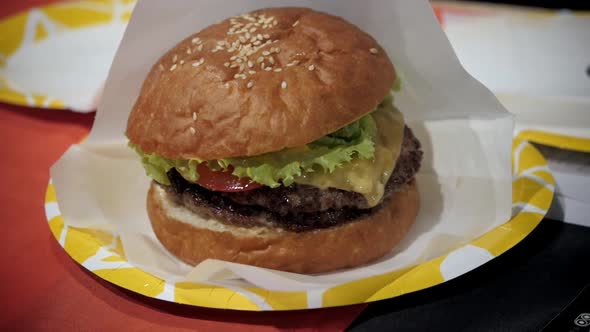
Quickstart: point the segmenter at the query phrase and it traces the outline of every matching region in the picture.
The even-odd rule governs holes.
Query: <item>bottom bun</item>
[[[147,211],[155,234],[164,247],[179,259],[191,265],[195,265],[209,258],[298,273],[318,273],[353,267],[373,261],[390,252],[394,246],[401,241],[415,221],[419,205],[419,199],[415,179],[402,190],[394,193],[387,203],[372,215],[363,219],[333,227],[297,233],[277,228],[265,227],[247,228],[227,225],[215,220],[201,218],[175,201],[162,187],[152,183],[147,198]]]

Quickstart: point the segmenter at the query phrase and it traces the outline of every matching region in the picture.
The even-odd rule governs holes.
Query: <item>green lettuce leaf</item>
[[[226,169],[230,165],[234,167],[233,174],[239,177],[249,177],[254,181],[274,188],[283,185],[287,186],[293,183],[297,177],[306,172],[314,172],[319,171],[330,173],[336,168],[356,157],[364,159],[370,159],[374,157],[375,145],[374,140],[376,133],[376,125],[371,115],[367,115],[356,122],[345,127],[331,134],[321,138],[301,148],[294,148],[252,157],[242,158],[230,158],[218,160],[219,165]]]
[[[394,92],[398,92],[400,91],[402,87],[402,84],[401,80],[398,75],[395,82],[392,88],[392,89]]]
[[[376,135],[376,125],[371,115],[367,115],[355,122],[315,141],[303,147],[286,149],[276,152],[264,154],[259,156],[240,158],[230,158],[207,161],[212,169],[234,167],[233,174],[239,177],[249,177],[254,181],[272,187],[283,185],[287,186],[293,183],[297,177],[306,172],[332,172],[338,167],[356,157],[364,159],[370,159],[374,157],[374,139]],[[171,168],[176,168],[183,177],[189,181],[196,182],[199,177],[196,166],[203,161],[198,159],[182,160],[167,159],[153,154],[146,153],[129,142],[130,147],[138,153],[147,175],[162,184],[171,185],[166,174]]]
[[[136,146],[130,143],[129,146],[135,150],[141,158],[141,161],[146,172],[146,175],[152,178],[162,184],[171,185],[166,173],[172,168],[176,168],[183,177],[189,181],[194,182],[198,181],[199,175],[197,171],[197,167],[202,161],[197,159],[183,160],[179,160],[169,159],[152,154],[146,153]]]

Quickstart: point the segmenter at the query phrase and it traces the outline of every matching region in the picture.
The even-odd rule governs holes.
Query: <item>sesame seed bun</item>
[[[185,159],[196,158],[205,160],[256,155],[304,145],[355,121],[375,108],[391,89],[396,78],[393,66],[387,54],[373,38],[355,26],[340,18],[304,8],[275,8],[261,10],[212,25],[186,38],[162,56],[149,72],[129,118],[126,134],[131,142],[146,152],[173,159]]]
[[[329,228],[297,233],[278,228],[266,227],[247,228],[224,224],[213,219],[205,219],[198,216],[182,205],[176,203],[163,188],[152,183],[147,198],[147,210],[155,234],[164,247],[179,259],[191,265],[195,265],[209,258],[298,273],[322,273],[350,267],[355,267],[375,260],[390,252],[404,237],[414,222],[419,208],[419,197],[415,179],[398,191],[375,213],[362,219]]]

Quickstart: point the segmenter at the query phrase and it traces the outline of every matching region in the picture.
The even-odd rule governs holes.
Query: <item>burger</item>
[[[153,179],[147,194],[147,211],[155,236],[172,255],[193,266],[209,258],[291,272],[313,274],[354,267],[374,261],[389,253],[404,237],[416,219],[419,203],[415,177],[422,158],[420,143],[405,124],[403,116],[393,105],[391,90],[399,84],[394,67],[385,50],[368,34],[344,19],[306,8],[267,8],[223,20],[187,37],[161,56],[148,73],[128,119],[126,131],[130,146],[139,154],[147,175]]]

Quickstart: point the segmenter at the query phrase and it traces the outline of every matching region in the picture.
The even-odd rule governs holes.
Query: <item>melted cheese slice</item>
[[[393,171],[401,150],[401,144],[403,139],[404,125],[403,115],[392,105],[382,105],[372,114],[377,126],[377,136],[375,142],[375,157],[371,160],[362,160],[357,158],[328,174],[318,172],[306,174],[295,179],[296,183],[312,185],[321,189],[334,188],[357,192],[364,196],[371,207],[377,205],[383,197],[385,185],[389,179]]]

